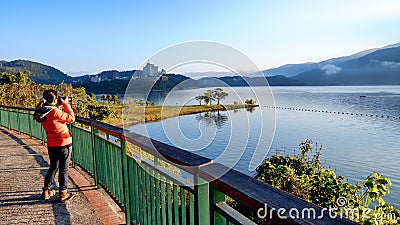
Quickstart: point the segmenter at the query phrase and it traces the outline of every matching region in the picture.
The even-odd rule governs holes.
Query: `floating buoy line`
[[[381,115],[377,115],[362,113],[354,113],[344,112],[325,110],[306,109],[302,108],[285,107],[277,106],[263,106],[263,107],[275,109],[286,110],[299,111],[310,112],[314,112],[332,114],[342,115],[361,116],[368,117],[381,118],[400,119],[400,116],[393,116]]]

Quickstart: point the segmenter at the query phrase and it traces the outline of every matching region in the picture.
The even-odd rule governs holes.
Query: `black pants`
[[[48,152],[50,160],[50,167],[48,171],[47,172],[44,183],[44,190],[47,189],[51,189],[52,185],[55,184],[54,179],[57,170],[59,170],[59,190],[67,190],[68,176],[68,169],[71,157],[72,149],[72,145],[65,145],[67,146],[55,147],[48,147]]]

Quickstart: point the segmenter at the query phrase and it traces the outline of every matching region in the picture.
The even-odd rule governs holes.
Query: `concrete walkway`
[[[58,192],[51,200],[47,201],[41,200],[41,194],[45,175],[49,166],[48,161],[47,148],[39,143],[41,142],[30,138],[26,135],[20,135],[16,132],[0,127],[0,224],[55,224],[59,225],[74,224],[120,224],[123,219],[119,210],[111,207],[113,204],[104,200],[105,196],[93,186],[79,173],[74,169],[70,168],[70,173],[69,191],[73,192],[77,195],[71,200],[66,203],[58,203]],[[82,185],[82,183],[87,186],[79,187],[75,184]],[[100,205],[100,211],[95,209]],[[93,198],[89,201],[87,197]]]

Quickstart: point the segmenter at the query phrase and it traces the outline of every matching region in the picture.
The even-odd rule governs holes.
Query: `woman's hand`
[[[68,97],[64,98],[66,99],[60,98],[61,103],[64,105],[64,104],[68,104],[69,102],[69,98]]]

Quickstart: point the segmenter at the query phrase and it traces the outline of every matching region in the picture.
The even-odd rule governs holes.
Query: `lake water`
[[[276,149],[280,149],[281,154],[291,154],[298,147],[299,143],[308,138],[323,146],[322,157],[326,167],[330,167],[346,177],[354,184],[358,181],[363,180],[374,171],[378,172],[390,178],[392,182],[391,194],[385,199],[400,209],[400,162],[400,86],[346,86],[342,87],[271,87],[273,99],[267,87],[256,87],[251,90],[245,87],[233,88],[222,87],[229,93],[229,97],[221,102],[231,104],[235,101],[243,101],[248,98],[255,98],[261,106],[252,112],[243,109],[231,111],[197,114],[168,119],[158,122],[136,125],[131,130],[151,137],[157,140],[185,149],[227,165],[249,175],[254,175],[254,169],[267,156],[275,153]],[[168,105],[197,104],[193,97],[203,93],[206,89],[175,91],[166,96],[157,96],[151,100]],[[276,109],[272,106],[281,107]]]

